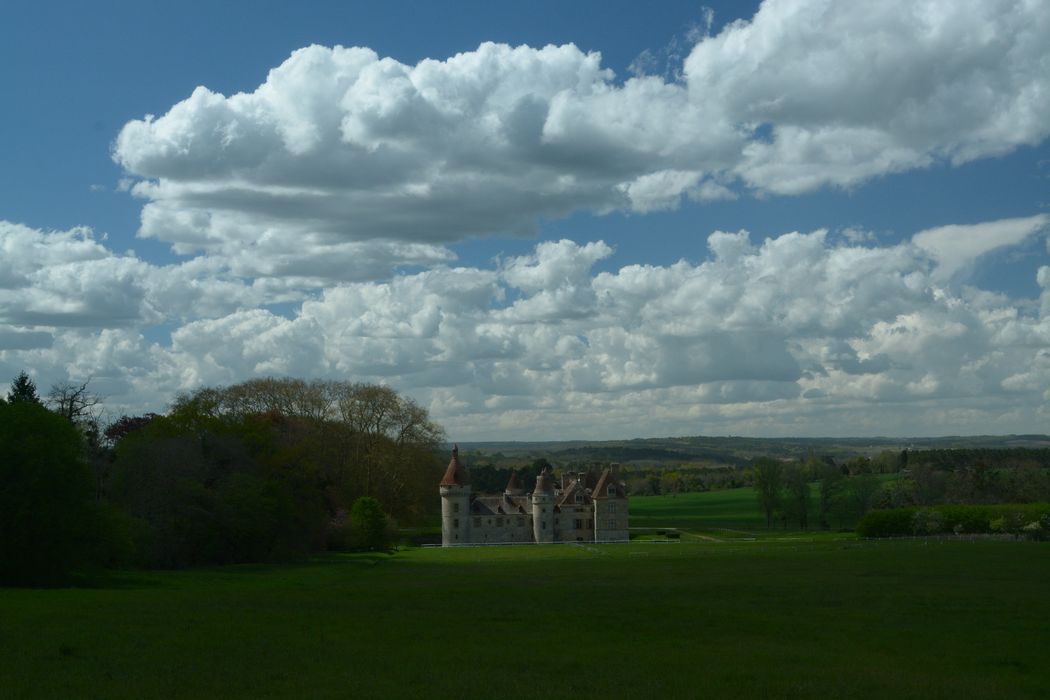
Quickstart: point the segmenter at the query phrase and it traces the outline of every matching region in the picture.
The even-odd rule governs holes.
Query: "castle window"
[[[460,505],[458,502],[453,504],[453,511],[454,513],[458,513],[460,509]]]
[[[546,522],[542,522],[541,525],[541,530],[545,530],[546,528]]]
[[[611,485],[609,485],[607,491],[607,495],[610,496],[614,496],[616,495],[615,490],[615,486]]]
[[[608,509],[608,513],[613,513],[617,512],[617,508],[616,504],[609,504]]]
[[[587,522],[587,528],[589,529],[593,529],[593,519],[588,519]]]
[[[578,529],[583,529],[583,520],[581,519],[576,519],[575,522],[575,528]]]
[[[575,495],[575,502],[578,503],[582,503],[583,501],[583,496],[581,493],[577,492]]]
[[[459,519],[457,518],[458,519],[454,519],[453,524],[455,528],[458,528],[459,526]]]

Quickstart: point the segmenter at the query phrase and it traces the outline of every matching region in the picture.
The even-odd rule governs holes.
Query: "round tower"
[[[553,543],[553,521],[554,494],[553,481],[549,469],[545,467],[537,479],[535,489],[531,498],[533,521],[534,539],[535,543]]]
[[[470,543],[470,504],[471,490],[468,472],[458,459],[458,445],[454,445],[450,462],[439,486],[442,506],[442,546],[453,546]]]

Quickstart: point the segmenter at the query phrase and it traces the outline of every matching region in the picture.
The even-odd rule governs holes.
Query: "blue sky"
[[[689,434],[840,435],[1046,432],[1050,389],[1050,272],[1047,249],[1050,161],[1050,9],[1034,2],[887,2],[872,6],[797,0],[756,3],[311,3],[31,3],[14,1],[0,34],[0,81],[8,98],[0,123],[0,373],[28,369],[40,385],[91,378],[113,413],[161,410],[177,392],[269,374],[384,382],[419,399],[456,439],[556,439]]]

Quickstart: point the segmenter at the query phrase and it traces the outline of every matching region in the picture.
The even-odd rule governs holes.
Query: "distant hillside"
[[[490,442],[460,442],[460,449],[498,465],[528,463],[543,457],[558,466],[576,463],[609,462],[638,466],[675,465],[742,466],[761,456],[780,458],[803,458],[809,454],[832,457],[841,461],[860,456],[872,456],[886,450],[950,450],[1026,448],[1050,448],[1050,436],[1041,434],[1028,435],[915,437],[903,438],[870,437],[860,438],[763,438],[694,436],[602,441]]]

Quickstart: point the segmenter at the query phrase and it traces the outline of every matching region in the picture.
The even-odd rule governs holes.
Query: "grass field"
[[[523,697],[578,698],[809,697],[992,698],[1050,697],[1050,668],[1045,662],[1050,642],[1049,547],[1041,543],[969,541],[769,541],[406,550],[393,555],[333,555],[303,565],[115,575],[94,588],[47,590],[0,589],[0,698],[303,697]]]
[[[665,528],[672,527],[685,530],[707,532],[723,528],[751,530],[765,529],[765,516],[759,510],[754,490],[750,488],[734,489],[680,494],[673,496],[635,496],[630,499],[630,524],[632,528]]]

